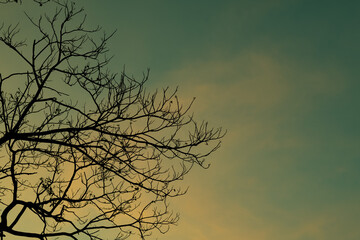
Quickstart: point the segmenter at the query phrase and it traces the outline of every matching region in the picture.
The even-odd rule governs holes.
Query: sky
[[[113,71],[121,71],[125,65],[128,73],[141,77],[143,72],[150,68],[149,88],[179,87],[179,97],[186,100],[196,97],[196,101],[192,109],[197,119],[206,120],[214,127],[220,126],[227,130],[220,149],[208,158],[211,167],[206,170],[196,167],[183,182],[184,186],[189,186],[189,191],[186,195],[172,201],[170,206],[181,214],[180,222],[165,235],[154,234],[153,239],[186,240],[215,240],[219,239],[238,240],[356,240],[360,239],[360,231],[357,225],[360,220],[360,121],[359,66],[360,46],[359,15],[360,3],[356,1],[261,0],[255,1],[246,0],[150,1],[130,0],[110,1],[80,0],[76,3],[85,7],[89,23],[102,26],[106,32],[117,30],[109,45],[114,58],[110,66]]]

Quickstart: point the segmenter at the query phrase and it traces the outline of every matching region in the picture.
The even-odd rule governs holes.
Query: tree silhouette
[[[2,25],[0,40],[19,60],[17,71],[0,75],[0,141],[2,156],[0,163],[0,233],[39,239],[104,239],[108,231],[116,235],[110,239],[124,239],[134,234],[144,239],[155,229],[163,233],[178,220],[178,215],[172,213],[168,206],[168,199],[185,194],[178,184],[195,164],[207,168],[204,158],[217,149],[223,136],[223,130],[210,128],[206,122],[197,123],[189,112],[191,103],[186,106],[181,104],[176,91],[171,91],[167,88],[150,93],[144,88],[148,77],[148,70],[140,81],[126,74],[125,69],[116,75],[107,69],[109,61],[106,44],[112,35],[100,34],[101,28],[90,29],[86,27],[84,9],[77,9],[72,1],[51,1],[46,5],[54,10],[53,14],[34,18],[26,14],[27,20],[32,24],[34,39],[28,42],[19,39],[20,29],[17,25]],[[22,221],[27,216],[41,223],[30,231],[25,231]]]

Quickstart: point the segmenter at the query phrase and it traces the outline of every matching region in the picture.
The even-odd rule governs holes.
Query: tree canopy
[[[206,168],[205,158],[219,147],[224,133],[221,129],[209,127],[207,122],[196,122],[190,111],[191,103],[184,105],[177,95],[177,90],[166,88],[152,92],[147,91],[146,86],[150,71],[145,72],[140,80],[128,75],[124,68],[117,73],[108,69],[109,61],[107,43],[113,34],[103,34],[100,27],[92,28],[87,26],[84,10],[70,1],[35,1],[52,10],[40,16],[27,15],[26,19],[32,26],[32,35],[25,40],[21,38],[21,24],[4,23],[1,28],[0,43],[19,59],[16,71],[3,73],[4,69],[0,69],[0,141],[2,157],[0,161],[0,233],[39,239],[104,239],[107,230],[116,235],[110,239],[124,239],[134,234],[144,239],[155,229],[165,233],[170,225],[176,223],[179,217],[168,208],[168,199],[187,193],[178,183],[196,164]],[[24,231],[21,221],[27,214],[41,223],[30,231]],[[4,0],[0,3],[18,2],[10,0]]]

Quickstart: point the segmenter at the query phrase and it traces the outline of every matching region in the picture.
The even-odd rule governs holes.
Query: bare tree
[[[88,29],[85,25],[85,15],[82,9],[76,9],[74,2],[52,1],[49,6],[55,6],[53,14],[36,18],[26,15],[34,28],[34,39],[29,43],[17,38],[21,31],[17,25],[2,26],[0,40],[4,46],[19,58],[19,70],[0,76],[0,141],[2,156],[0,163],[0,233],[39,239],[105,239],[107,230],[116,235],[110,239],[124,239],[134,234],[144,239],[155,229],[163,233],[178,220],[178,215],[172,213],[168,206],[168,199],[185,194],[186,190],[180,189],[178,184],[195,164],[207,168],[204,158],[218,148],[223,132],[219,129],[209,128],[206,122],[197,123],[189,112],[191,103],[185,106],[179,101],[176,90],[171,92],[168,88],[150,93],[145,89],[148,71],[140,81],[128,75],[123,70],[119,75],[111,73],[107,68],[110,59],[106,56],[107,50],[106,43],[112,35],[100,34],[100,28]],[[26,215],[41,222],[40,226],[34,226],[33,231],[25,231],[21,222]]]

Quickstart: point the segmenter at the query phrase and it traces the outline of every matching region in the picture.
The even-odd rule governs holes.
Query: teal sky
[[[181,213],[180,223],[166,235],[154,235],[154,239],[187,240],[275,240],[360,240],[358,224],[360,220],[360,95],[359,66],[360,46],[359,16],[360,2],[350,1],[261,0],[257,1],[231,0],[166,1],[130,0],[111,1],[79,0],[77,4],[84,5],[88,15],[89,24],[98,24],[109,32],[118,29],[110,44],[111,53],[115,56],[110,68],[119,72],[125,65],[129,73],[140,77],[147,68],[151,69],[149,88],[179,86],[182,99],[186,102],[193,97],[197,98],[193,110],[198,120],[206,119],[214,126],[221,126],[228,130],[221,149],[207,159],[212,167],[206,171],[196,167],[183,183],[190,186],[188,194],[172,202],[173,209]]]

